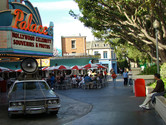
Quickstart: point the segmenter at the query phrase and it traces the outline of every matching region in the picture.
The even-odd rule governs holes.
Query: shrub
[[[162,78],[166,78],[166,63],[165,63],[161,66],[160,70],[160,74]]]
[[[147,67],[143,70],[145,71],[142,71],[140,75],[154,75],[157,71],[157,67],[158,66],[154,65],[150,67]]]

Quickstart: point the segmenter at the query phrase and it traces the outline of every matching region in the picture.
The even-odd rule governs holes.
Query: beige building
[[[63,36],[61,37],[62,45],[62,56],[82,56],[86,55],[86,37],[84,36]]]
[[[101,64],[107,67],[108,67],[108,71],[109,71],[113,68],[116,73],[117,71],[117,62],[116,55],[114,51],[114,50],[113,46],[112,48],[110,44],[106,43],[103,41],[91,41],[86,43],[86,47],[87,55],[100,55],[99,64]]]

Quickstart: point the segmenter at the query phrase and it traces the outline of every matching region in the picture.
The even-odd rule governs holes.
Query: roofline
[[[88,36],[61,36],[61,38],[79,38],[83,37],[86,38]]]

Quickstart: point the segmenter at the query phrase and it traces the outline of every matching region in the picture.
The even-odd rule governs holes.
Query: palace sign
[[[46,27],[41,26],[43,25],[31,24],[32,22],[32,18],[33,20],[32,14],[27,14],[26,18],[25,16],[25,22],[24,19],[24,15],[23,11],[19,9],[14,9],[16,10],[12,10],[11,13],[13,15],[14,15],[11,26],[14,28],[18,28],[19,29],[28,31],[37,33],[46,35],[49,33],[45,30],[49,29]]]

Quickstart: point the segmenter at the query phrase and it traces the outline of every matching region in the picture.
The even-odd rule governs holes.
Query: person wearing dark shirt
[[[90,78],[87,74],[84,79],[86,83],[87,82],[91,82],[92,81],[91,76]]]
[[[146,98],[142,105],[139,105],[140,108],[149,109],[150,109],[149,106],[150,102],[152,99],[153,98],[156,96],[163,96],[164,94],[165,89],[164,88],[164,83],[160,78],[160,74],[156,73],[155,75],[154,73],[154,79],[158,81],[157,82],[156,86],[152,92],[146,96]]]

